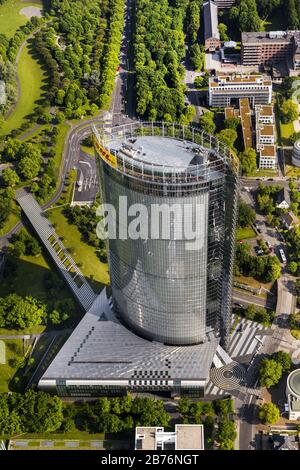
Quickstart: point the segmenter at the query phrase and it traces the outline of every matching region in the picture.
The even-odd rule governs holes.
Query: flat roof
[[[157,428],[155,427],[151,427],[145,426],[147,427],[136,427],[136,449],[139,450],[156,450],[156,432]],[[143,436],[141,437],[139,439],[139,436]]]
[[[220,75],[216,77],[211,77],[209,81],[210,86],[217,87],[223,84],[229,85],[246,84],[253,85],[262,84],[265,86],[272,86],[272,82],[269,76],[265,76],[260,74],[252,75],[241,75],[230,74],[226,75]]]
[[[263,157],[268,157],[272,158],[276,157],[276,146],[274,145],[265,145],[260,151],[260,155]]]
[[[260,135],[265,136],[274,136],[275,132],[275,128],[274,125],[261,125],[258,130],[260,134]]]
[[[175,426],[176,434],[176,450],[198,450],[204,448],[203,435],[203,425],[188,425],[178,424]]]
[[[239,100],[240,110],[241,120],[243,135],[244,145],[245,149],[253,147],[252,128],[251,116],[251,112],[249,100],[248,98],[243,98]]]
[[[257,110],[260,116],[264,116],[271,117],[273,116],[273,106],[271,105],[262,105],[260,106],[256,106],[256,110]]]
[[[204,450],[204,442],[203,425],[193,424],[175,424],[175,432],[164,431],[164,428],[149,426],[140,426],[136,427],[135,435],[136,441],[136,450],[156,450],[158,440],[163,442],[166,447],[171,444],[173,444],[175,450]]]
[[[286,32],[282,32],[282,37],[280,34],[281,32],[277,32],[277,36],[275,36],[276,32],[273,32],[273,37],[270,37],[270,33],[271,33],[272,36],[272,32],[244,32],[242,34],[242,44],[258,44],[263,42],[268,43],[287,43],[287,44],[291,42],[292,35]]]
[[[294,395],[300,397],[300,369],[297,369],[291,373],[288,377],[288,385],[290,389]]]
[[[225,119],[234,118],[235,116],[234,108],[230,107],[226,107],[228,108],[225,108]]]
[[[204,149],[199,145],[169,137],[155,136],[138,136],[127,140],[114,140],[109,143],[109,149],[117,151],[120,154],[139,162],[143,162],[147,164],[152,164],[163,167],[164,166],[168,167],[189,168],[196,155],[198,158],[197,164],[203,163],[204,159]]]

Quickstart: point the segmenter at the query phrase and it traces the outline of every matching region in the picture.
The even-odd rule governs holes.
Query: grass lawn
[[[0,228],[0,237],[5,235],[8,232],[19,222],[20,218],[20,209],[18,204],[14,201],[13,200],[13,205],[11,214],[9,216],[4,224],[2,228]]]
[[[10,39],[19,27],[27,23],[28,20],[25,15],[19,13],[24,7],[41,5],[41,0],[36,0],[25,2],[18,0],[6,0],[3,5],[0,6],[0,33],[5,33]]]
[[[57,140],[57,144],[55,146],[55,154],[54,158],[55,166],[55,170],[57,174],[58,177],[59,175],[60,167],[62,158],[63,150],[64,148],[66,135],[69,129],[69,125],[65,123],[61,123],[57,127],[59,131]]]
[[[7,261],[13,263],[15,267],[7,277],[1,279],[0,288],[0,297],[11,293],[15,293],[21,296],[25,296],[29,295],[34,297],[45,303],[49,308],[53,308],[53,303],[58,300],[62,300],[73,297],[66,285],[62,288],[59,287],[51,289],[51,293],[45,286],[45,277],[49,270],[56,272],[56,268],[52,265],[51,261],[43,254],[36,257],[22,255],[19,259],[10,255],[6,255]],[[26,329],[26,333],[38,333],[44,330],[44,325]],[[21,334],[21,331],[14,332],[11,330],[0,330],[0,334]],[[74,312],[70,312],[70,315],[78,315],[80,310],[75,303]]]
[[[290,140],[291,135],[295,132],[293,123],[284,124],[280,122],[280,129],[282,142],[284,145],[288,145],[288,144],[292,145],[292,143]]]
[[[109,284],[108,265],[101,262],[96,253],[96,250],[82,241],[80,232],[75,225],[70,225],[63,213],[63,208],[55,208],[46,212],[47,217],[49,218],[54,225],[57,233],[64,240],[62,240],[67,249],[71,250],[71,255],[74,260],[85,276],[94,288],[96,292],[100,292],[103,286]]]
[[[296,167],[297,166],[292,165],[292,151],[290,150],[285,149],[284,151],[285,171],[286,176],[292,178],[300,179],[300,168]]]
[[[4,135],[9,134],[12,130],[20,127],[28,115],[32,113],[37,102],[40,98],[43,92],[42,91],[43,82],[45,77],[40,65],[38,63],[32,56],[27,45],[23,48],[18,66],[18,73],[21,89],[21,95],[13,112],[4,123],[0,132],[0,135]]]
[[[265,284],[258,281],[252,277],[240,276],[235,276],[234,279],[234,281],[239,283],[242,284],[247,285],[254,288],[259,289],[261,286],[265,288],[266,289],[271,291],[272,287],[273,287],[273,283],[267,283]],[[263,297],[265,297],[264,293],[260,295]]]
[[[290,331],[292,336],[298,340],[300,340],[300,330],[296,329],[291,329]]]
[[[93,157],[96,155],[94,155],[94,151],[93,147],[90,147],[82,145],[81,146],[82,151]]]
[[[278,171],[276,170],[271,170],[265,169],[263,170],[258,170],[251,174],[252,175],[247,176],[247,178],[260,178],[265,177],[270,178],[278,176]]]
[[[18,339],[16,340],[4,340],[5,348],[5,353],[6,359],[5,357],[6,364],[0,364],[0,393],[3,393],[9,391],[9,384],[12,379],[15,375],[17,373],[18,367],[17,361],[21,360],[24,356],[23,347],[23,339]]]
[[[246,227],[244,228],[238,228],[237,233],[237,240],[239,241],[245,239],[249,239],[257,237],[254,231],[251,227]]]

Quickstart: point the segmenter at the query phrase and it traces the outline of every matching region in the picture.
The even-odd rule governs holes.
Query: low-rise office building
[[[240,98],[248,98],[251,106],[271,104],[272,100],[272,82],[270,77],[261,75],[221,75],[217,77],[211,77],[209,81],[209,106],[214,107],[223,107],[238,106]]]
[[[273,65],[290,61],[293,65],[294,70],[300,70],[300,31],[273,31],[271,32],[242,32],[242,45],[241,49],[242,59],[242,65],[248,66]]]
[[[135,450],[152,450],[156,451],[171,450],[204,450],[204,436],[203,425],[177,424],[175,426],[175,432],[166,432],[163,427],[151,427],[145,426],[136,428],[135,439]]]

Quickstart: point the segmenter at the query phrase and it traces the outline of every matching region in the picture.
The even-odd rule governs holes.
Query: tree
[[[222,418],[219,423],[218,431],[217,434],[216,439],[219,444],[220,449],[223,450],[234,450],[234,442],[237,436],[236,429],[234,421],[232,421],[227,418]]]
[[[62,401],[56,396],[52,396],[47,393],[41,392],[36,392],[32,390],[28,390],[21,401],[22,417],[21,417],[24,428],[29,432],[45,433],[46,432],[53,432],[59,429],[63,421]]]
[[[231,128],[227,128],[229,129],[224,129],[218,134],[217,135],[218,140],[219,140],[229,147],[230,148],[234,148],[234,144],[237,139],[238,136],[236,130]]]
[[[298,119],[298,105],[291,99],[287,100],[284,100],[281,105],[280,108],[281,121],[286,124],[294,121]]]
[[[283,369],[282,365],[273,359],[263,359],[261,362],[259,370],[259,375],[260,385],[269,388],[277,384],[281,378],[282,376]]]
[[[226,27],[228,26],[223,23],[219,23],[219,27],[218,25],[220,36],[220,40],[224,42],[229,40],[229,37],[227,33],[228,28]]]
[[[242,170],[243,174],[247,176],[254,173],[256,171],[257,167],[257,162],[256,151],[252,148],[247,148],[249,149],[245,149],[245,151],[240,154],[240,158]]]
[[[265,424],[269,424],[270,425],[274,424],[279,420],[280,416],[280,412],[278,408],[275,404],[271,403],[264,403],[260,408],[259,413],[259,417],[261,421]]]
[[[295,0],[288,0],[287,7],[287,8],[288,28],[292,30],[297,30],[299,26],[299,20],[297,11],[296,7],[296,3]]]
[[[25,157],[19,162],[18,169],[23,179],[32,179],[39,175],[38,174],[40,170],[41,165],[41,161],[33,160],[29,157]]]
[[[214,122],[214,116],[212,112],[206,112],[200,117],[199,122],[200,125],[204,130],[206,132],[209,134],[214,134],[215,130],[216,130],[216,126]]]
[[[232,129],[237,130],[238,127],[240,123],[240,119],[235,117],[232,117],[225,119],[224,123],[224,127]]]
[[[288,268],[289,270],[292,274],[296,274],[298,270],[298,263],[294,261],[292,261],[288,264]]]
[[[11,168],[7,168],[3,170],[2,174],[2,178],[4,182],[5,185],[8,186],[13,187],[19,184],[20,180],[16,172],[16,171]]]
[[[182,415],[185,416],[189,415],[190,407],[191,403],[190,400],[185,397],[183,397],[179,399],[177,407],[177,411]]]
[[[292,365],[292,361],[291,356],[287,353],[283,351],[278,351],[272,355],[272,359],[273,359],[278,363],[282,365],[282,368],[283,372],[289,372],[291,369]]]
[[[231,9],[229,15],[230,20],[238,25],[238,29],[242,32],[247,31],[261,31],[261,20],[258,14],[256,0],[238,0]]]
[[[247,204],[241,200],[240,200],[239,204],[239,208],[238,225],[241,227],[245,227],[251,225],[255,222],[256,216],[256,214],[254,210]]]
[[[39,325],[43,322],[46,317],[46,306],[42,304],[35,298],[28,296],[23,298],[15,294],[10,294],[5,297],[0,297],[0,326],[7,328],[24,328]]]

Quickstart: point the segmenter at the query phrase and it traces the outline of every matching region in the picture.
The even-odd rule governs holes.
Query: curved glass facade
[[[227,148],[201,130],[183,126],[147,123],[135,123],[116,127],[100,135],[95,131],[97,159],[101,183],[102,201],[114,205],[119,216],[120,197],[126,197],[128,208],[135,204],[140,204],[147,209],[149,238],[120,239],[118,235],[126,230],[124,219],[117,218],[117,238],[108,240],[111,283],[114,306],[124,323],[137,333],[151,340],[176,345],[187,345],[206,341],[208,332],[212,330],[221,332],[224,347],[230,329],[232,267],[234,250],[238,165]],[[196,233],[194,240],[190,241],[184,232],[186,224]],[[168,221],[169,233],[163,232],[162,225],[167,216],[164,210],[170,208]],[[159,225],[160,238],[153,239],[150,231]]]

